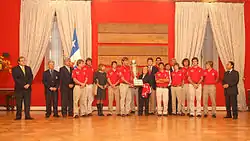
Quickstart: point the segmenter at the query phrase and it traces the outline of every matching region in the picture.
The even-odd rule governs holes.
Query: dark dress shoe
[[[45,118],[49,118],[51,116],[49,115],[45,115]]]
[[[212,115],[212,118],[216,118],[216,115]]]
[[[107,113],[107,116],[111,116],[113,115],[109,113],[108,115]]]
[[[27,117],[27,118],[24,119],[26,120],[33,120],[35,119],[31,117]]]
[[[226,116],[223,118],[232,118],[232,116]]]
[[[21,117],[18,117],[13,120],[21,120]]]
[[[123,114],[120,116],[124,117],[127,115]]]
[[[66,115],[62,115],[63,118],[66,118],[68,116]]]
[[[187,116],[190,116],[190,113],[187,113]]]
[[[183,113],[181,113],[180,116],[185,116],[185,114]]]
[[[205,113],[204,118],[208,117],[207,113],[206,115]]]
[[[142,116],[142,114],[138,114],[138,116]]]
[[[56,118],[60,117],[57,113],[56,115],[53,115],[53,117],[58,117]]]
[[[163,115],[161,114],[156,115],[159,117],[160,117]]]
[[[121,116],[121,114],[117,114],[117,116]]]
[[[68,114],[69,117],[73,117],[73,114]]]
[[[234,121],[235,120],[239,118],[237,116],[233,116]]]
[[[167,114],[163,114],[163,116],[167,117],[169,115]]]

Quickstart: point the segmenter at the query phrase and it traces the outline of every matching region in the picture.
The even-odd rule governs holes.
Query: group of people
[[[46,108],[45,118],[49,118],[52,113],[51,107],[53,107],[53,117],[59,117],[58,110],[58,91],[60,90],[61,94],[62,112],[63,117],[71,116],[75,118],[92,116],[92,103],[96,98],[98,116],[104,116],[103,109],[103,102],[106,97],[106,92],[108,92],[108,112],[107,116],[112,116],[113,112],[113,104],[115,99],[116,108],[115,112],[117,116],[128,116],[136,112],[135,101],[137,106],[139,116],[143,116],[143,112],[146,116],[156,114],[159,116],[178,115],[183,116],[187,115],[191,117],[202,117],[201,98],[203,95],[203,116],[208,117],[208,98],[210,97],[212,104],[212,117],[216,119],[216,85],[219,81],[219,76],[217,71],[213,67],[213,61],[206,61],[206,68],[202,69],[198,64],[198,58],[194,57],[191,61],[187,58],[183,59],[181,65],[173,58],[170,63],[164,64],[160,57],[155,58],[156,62],[154,65],[154,58],[147,58],[147,64],[136,77],[132,71],[128,57],[123,57],[121,61],[122,65],[118,68],[117,62],[113,61],[110,68],[107,72],[104,64],[99,64],[96,72],[92,66],[92,58],[87,58],[85,62],[83,59],[76,60],[76,68],[71,67],[71,61],[68,57],[64,61],[64,66],[58,71],[54,70],[54,61],[48,61],[48,69],[43,74],[43,83],[45,88]],[[24,57],[19,57],[18,62],[19,65],[13,68],[13,78],[15,82],[15,90],[17,109],[16,120],[21,120],[22,102],[24,99],[25,111],[25,119],[29,120],[33,119],[30,115],[30,104],[31,88],[33,77],[30,67],[26,66]],[[238,92],[237,85],[239,80],[239,76],[238,72],[234,70],[234,62],[229,61],[227,65],[227,70],[222,81],[226,103],[227,114],[225,118],[238,119],[237,102],[237,96]],[[143,80],[143,86],[135,86],[133,83],[134,78]],[[233,110],[233,117],[231,113],[231,106]],[[195,101],[196,103],[196,112],[195,109]]]

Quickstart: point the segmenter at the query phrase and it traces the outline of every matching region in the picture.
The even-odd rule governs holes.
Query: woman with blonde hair
[[[104,64],[99,64],[98,69],[98,70],[99,71],[95,72],[94,79],[95,83],[97,86],[97,93],[96,98],[97,102],[98,116],[104,116],[103,111],[103,100],[105,100],[106,96],[106,89],[108,86],[107,79],[106,75],[105,68]]]

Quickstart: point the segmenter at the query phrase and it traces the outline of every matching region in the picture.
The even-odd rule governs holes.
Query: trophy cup
[[[132,69],[132,70],[134,77],[133,82],[134,86],[143,86],[143,82],[142,79],[137,79],[136,75],[137,77],[137,68],[136,61],[134,60],[132,60],[132,65],[131,63]]]

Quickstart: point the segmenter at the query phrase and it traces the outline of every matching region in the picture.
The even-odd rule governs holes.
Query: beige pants
[[[212,104],[212,114],[215,115],[216,113],[216,86],[214,85],[204,85],[203,90],[203,98],[204,110],[204,114],[208,114],[208,97],[210,97]]]
[[[176,97],[178,101],[178,109],[177,113],[179,114],[184,113],[185,109],[184,111],[185,105],[183,105],[183,100],[185,103],[185,95],[183,93],[183,88],[181,87],[171,87],[172,93],[172,111],[175,115],[176,113]]]
[[[87,102],[87,114],[93,113],[92,112],[92,104],[94,100],[93,91],[93,84],[88,84],[87,86],[86,84],[86,88]]]
[[[121,114],[129,114],[131,109],[130,105],[131,103],[131,89],[130,89],[128,84],[120,84],[120,95],[121,97],[120,102]]]
[[[168,114],[168,104],[169,92],[168,88],[157,88],[156,91],[157,103],[157,107],[158,113],[160,116],[163,112],[163,114]],[[162,108],[162,100],[163,102],[163,111]]]
[[[156,107],[156,90],[155,90],[151,88],[152,92],[149,98],[149,113],[155,113]]]
[[[139,108],[139,103],[138,92],[138,88],[131,88],[131,109],[132,111],[136,111],[136,107],[137,105],[137,109],[139,109],[138,106]],[[135,105],[134,97],[136,97],[136,106]]]
[[[184,96],[184,100],[182,101],[182,105],[186,106],[185,105],[185,99],[187,102],[187,113],[190,113],[190,99],[189,88],[189,84],[184,84],[183,91]]]
[[[87,102],[86,87],[82,88],[80,86],[76,85],[74,88],[73,93],[73,98],[74,106],[73,104],[74,112],[74,116],[79,115],[79,104],[80,106],[80,115],[83,116],[81,115],[86,115],[87,113]]]
[[[189,84],[189,88],[190,100],[190,115],[194,115],[195,113],[195,108],[194,110],[195,106],[194,107],[195,97],[196,99],[196,115],[201,115],[201,99],[202,91],[202,87],[200,84],[199,86],[196,90],[192,84]]]
[[[113,112],[113,102],[115,97],[116,105],[116,114],[120,114],[120,90],[118,86],[114,87],[116,88],[109,87],[108,90],[108,96],[109,104],[108,109],[109,107],[109,113],[112,114]]]

